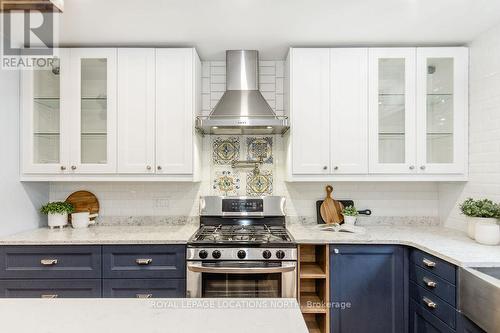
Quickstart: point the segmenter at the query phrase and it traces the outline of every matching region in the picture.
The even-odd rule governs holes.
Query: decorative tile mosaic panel
[[[220,136],[214,138],[212,144],[212,160],[213,164],[218,165],[230,165],[233,160],[238,160],[240,156],[240,137],[226,137]]]
[[[246,184],[246,194],[249,196],[253,196],[272,195],[273,191],[273,174],[271,170],[262,170],[257,173],[251,172],[253,171],[247,173]]]
[[[233,196],[237,195],[239,190],[241,187],[241,182],[239,172],[235,171],[225,170],[220,171],[215,171],[214,173],[213,186],[214,194],[217,195],[229,196]]]
[[[246,137],[247,159],[250,160],[259,160],[262,158],[264,164],[273,164],[273,137]]]

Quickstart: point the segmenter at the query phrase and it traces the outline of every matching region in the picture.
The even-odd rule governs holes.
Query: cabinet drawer
[[[185,278],[185,246],[179,245],[125,246],[103,246],[103,272],[104,278],[118,278],[122,279],[133,278]]]
[[[410,303],[409,307],[410,311],[409,324],[409,333],[454,333],[455,331],[449,327],[439,319],[416,302],[410,299]]]
[[[456,328],[456,309],[430,292],[410,281],[410,297],[422,307],[423,307],[429,312],[434,315],[449,326],[454,329]],[[434,308],[428,305],[432,302],[434,304]]]
[[[108,298],[185,298],[185,279],[152,279],[148,280],[138,279],[105,279],[103,282],[103,297]]]
[[[0,280],[0,297],[5,298],[101,298],[101,279],[88,279],[80,280],[76,279],[64,280],[50,279],[52,280]]]
[[[31,278],[42,279],[61,278],[63,279],[101,278],[101,248],[98,246],[7,246],[5,247],[0,247],[0,278]]]
[[[418,285],[447,302],[454,307],[456,307],[456,287],[445,280],[434,274],[422,268],[415,264],[410,264],[410,279]]]
[[[419,250],[413,248],[411,255],[411,261],[417,265],[435,274],[449,282],[454,285],[456,284],[456,268],[454,265],[447,262],[443,260]]]

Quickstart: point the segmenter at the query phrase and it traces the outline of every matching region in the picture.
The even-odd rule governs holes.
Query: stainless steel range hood
[[[283,134],[289,129],[287,117],[278,117],[263,97],[259,90],[258,57],[258,52],[253,50],[228,50],[226,53],[226,91],[209,116],[199,116],[196,120],[196,127],[202,134],[231,135],[258,134],[258,135],[271,134]]]

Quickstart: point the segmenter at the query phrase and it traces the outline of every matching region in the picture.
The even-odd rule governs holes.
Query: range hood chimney
[[[197,117],[196,123],[196,127],[202,134],[231,135],[236,135],[255,134],[259,135],[272,134],[284,134],[289,128],[287,118],[277,116],[259,91],[258,56],[258,51],[252,50],[228,50],[226,53],[226,91],[209,116],[204,116]]]

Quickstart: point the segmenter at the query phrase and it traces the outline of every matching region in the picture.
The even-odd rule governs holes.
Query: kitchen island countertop
[[[231,299],[226,299],[70,299],[0,299],[0,317],[3,332],[30,333],[66,333],[109,332],[132,333],[140,332],[149,333],[235,333],[274,333],[278,332],[297,333],[308,333],[307,329],[296,299]]]

